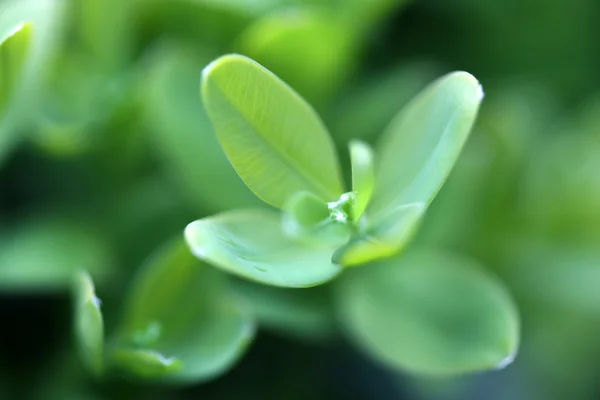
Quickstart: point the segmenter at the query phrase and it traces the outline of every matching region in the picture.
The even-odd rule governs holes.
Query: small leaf
[[[429,205],[445,181],[459,155],[473,125],[483,94],[482,88],[473,76],[465,72],[454,72],[439,79],[424,90],[404,108],[392,122],[380,140],[376,149],[377,159],[375,185],[372,201],[366,211],[372,218],[386,213],[389,209],[412,203],[421,203]]]
[[[239,358],[254,335],[254,325],[248,315],[226,294],[225,277],[194,258],[189,252],[182,238],[178,238],[170,242],[156,254],[140,272],[127,298],[124,316],[110,355],[112,363],[117,367],[141,378],[152,378],[175,382],[196,382],[211,379],[229,369]]]
[[[307,191],[316,195],[325,201],[337,199],[343,191],[338,161],[332,141],[325,127],[313,109],[288,86],[267,70],[254,61],[239,55],[227,55],[216,60],[203,70],[201,91],[207,113],[223,149],[239,175],[256,195],[273,206],[282,207],[288,199],[299,191]]]
[[[185,234],[188,245],[196,256],[224,270],[248,279],[271,285],[285,287],[312,287],[326,282],[334,278],[342,269],[331,262],[332,249],[319,247],[311,247],[287,236],[283,231],[279,213],[272,210],[237,210],[193,222],[186,227]]]
[[[306,192],[300,192],[291,198],[284,207],[284,211],[282,214],[282,221],[284,232],[291,237],[311,245],[331,248],[340,246],[348,241],[350,236],[350,228],[345,222],[336,220],[327,204],[313,194]]]
[[[332,259],[334,263],[347,267],[361,265],[373,261],[393,256],[406,246],[415,233],[418,224],[424,212],[424,205],[420,203],[415,203],[399,207],[384,215],[377,221],[375,221],[368,227],[365,232],[352,239],[349,243],[335,251]]]
[[[96,297],[93,283],[90,275],[86,272],[79,272],[76,277],[74,286],[75,298],[74,328],[77,345],[84,364],[93,374],[100,374],[104,367],[103,355],[104,347],[104,326],[102,314],[100,308],[101,301]]]
[[[349,145],[352,173],[352,187],[355,197],[355,204],[353,210],[353,218],[356,223],[359,220],[369,203],[373,192],[374,182],[373,152],[370,146],[364,142],[356,140],[352,140]]]
[[[349,334],[366,352],[388,366],[400,370],[422,375],[451,375],[491,369],[502,368],[512,361],[516,354],[519,340],[519,322],[516,308],[508,293],[501,284],[472,261],[433,250],[422,249],[409,251],[400,257],[388,260],[372,267],[354,270],[339,282],[337,302],[341,318]]]

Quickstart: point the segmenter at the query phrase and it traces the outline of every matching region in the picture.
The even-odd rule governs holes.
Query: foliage
[[[600,11],[596,1],[477,0],[422,1],[384,0],[2,0],[0,6],[0,315],[9,329],[0,331],[0,398],[276,398],[581,399],[595,399],[598,354],[598,276],[600,227],[598,57],[595,28]]]

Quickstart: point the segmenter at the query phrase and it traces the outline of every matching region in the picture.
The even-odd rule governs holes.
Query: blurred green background
[[[600,397],[600,51],[600,2],[595,0],[1,0],[0,5],[0,37],[6,37],[24,22],[32,22],[0,47],[0,383],[0,399],[443,399],[594,399]],[[261,205],[234,172],[213,135],[198,94],[201,69],[214,58],[232,51],[252,57],[284,79],[319,111],[335,140],[348,173],[347,143],[352,137],[372,143],[397,111],[430,81],[451,70],[465,70],[478,77],[487,94],[473,133],[448,182],[437,197],[412,245],[446,250],[476,259],[503,280],[516,300],[521,315],[523,339],[517,360],[504,370],[445,380],[424,379],[384,368],[348,343],[333,314],[328,285],[300,293],[262,287],[230,278],[234,292],[258,317],[261,330],[243,358],[232,370],[209,382],[181,387],[139,382],[116,374],[98,380],[83,370],[73,348],[70,282],[73,271],[84,267],[94,277],[108,332],[115,328],[133,275],[156,248],[181,233],[187,223],[219,211]],[[10,46],[19,39],[27,43],[25,56]]]

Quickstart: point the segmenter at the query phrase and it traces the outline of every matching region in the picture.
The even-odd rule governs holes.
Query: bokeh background
[[[35,39],[17,80],[2,76],[0,135],[0,399],[466,399],[600,399],[600,133],[600,3],[596,0],[6,0],[0,1],[0,36],[4,37],[24,20],[35,21]],[[315,106],[331,132],[347,166],[347,141],[353,137],[372,143],[397,111],[430,81],[451,70],[465,70],[477,76],[487,93],[474,131],[449,180],[435,200],[413,245],[442,248],[474,258],[502,279],[518,303],[522,324],[522,344],[516,361],[504,370],[451,379],[424,379],[380,366],[349,343],[331,311],[327,285],[288,300],[294,307],[285,309],[286,295],[276,289],[253,288],[247,301],[258,310],[261,332],[237,366],[218,379],[198,385],[168,387],[111,376],[98,381],[85,372],[73,350],[70,280],[74,270],[84,265],[95,279],[108,331],[114,326],[133,274],[156,248],[182,231],[188,222],[220,211],[261,204],[236,175],[217,144],[198,95],[201,69],[213,59],[230,51],[248,55],[278,74]]]

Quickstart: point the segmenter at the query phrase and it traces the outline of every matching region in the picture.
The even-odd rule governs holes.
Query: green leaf
[[[354,237],[349,243],[335,251],[332,259],[334,263],[347,267],[363,265],[369,262],[393,256],[404,248],[412,238],[415,233],[418,224],[424,212],[425,208],[422,203],[415,203],[401,206],[380,217],[380,219],[370,224],[366,221],[370,226],[362,233]]]
[[[222,8],[226,10],[233,10],[245,14],[252,15],[252,16],[264,14],[279,6],[293,4],[297,0],[198,0],[198,2],[211,6],[211,7]]]
[[[279,213],[268,210],[237,210],[193,222],[186,227],[185,234],[188,245],[196,256],[226,271],[257,282],[282,287],[310,287],[324,283],[332,279],[341,271],[340,267],[331,263],[332,249],[308,246],[287,236],[283,231]]]
[[[90,275],[86,272],[81,271],[76,275],[74,289],[75,297],[74,328],[77,345],[84,364],[93,374],[100,374],[104,367],[104,326],[102,314],[100,307],[101,302],[95,294],[94,284]]]
[[[12,229],[0,236],[0,289],[5,291],[22,290],[51,291],[68,289],[76,271],[83,268],[96,276],[96,279],[104,280],[112,274],[113,255],[105,238],[90,224],[82,220],[77,221],[69,217],[39,215],[24,221]]]
[[[98,66],[104,69],[113,71],[124,66],[132,57],[133,44],[135,36],[133,29],[137,25],[131,22],[136,16],[137,2],[128,2],[124,3],[119,0],[74,0],[70,3],[70,19],[73,25],[71,34],[76,36],[82,47],[94,57]],[[117,7],[120,12],[113,12]]]
[[[288,86],[267,70],[254,61],[239,55],[227,55],[216,60],[203,70],[201,90],[205,107],[223,149],[239,175],[255,194],[269,204],[280,208],[293,195],[301,191],[308,191],[327,201],[337,199],[343,191],[338,161],[332,141],[325,127],[313,109]]]
[[[406,106],[391,123],[376,147],[377,159],[375,185],[372,201],[367,210],[368,216],[375,217],[384,214],[393,208],[412,203],[421,203],[429,205],[445,181],[459,155],[473,125],[483,94],[480,84],[473,76],[465,72],[454,72],[443,77],[430,85]]]
[[[31,23],[20,23],[0,44],[0,110],[4,110],[7,102],[14,94],[22,74],[25,60],[31,45],[33,27]]]
[[[153,54],[144,97],[148,127],[151,132],[153,149],[163,162],[166,169],[194,210],[218,212],[233,208],[252,206],[262,204],[241,181],[224,154],[213,132],[197,92],[198,71],[204,64],[200,58],[190,55],[198,52],[173,43],[167,42]]]
[[[559,307],[570,312],[593,316],[597,314],[600,309],[600,293],[597,289],[597,283],[600,278],[600,252],[595,244],[590,246],[580,242],[571,244],[537,236],[516,236],[511,233],[511,237],[503,240],[502,254],[506,257],[499,262],[504,266],[502,273],[514,294],[520,299],[533,303],[537,306],[542,305],[552,309]]]
[[[122,323],[110,354],[111,361],[119,368],[142,378],[153,378],[174,382],[197,382],[214,378],[228,369],[237,361],[254,335],[254,325],[248,315],[228,296],[225,278],[217,271],[203,264],[191,255],[181,237],[170,242],[148,261],[135,280],[127,298]]]
[[[340,221],[336,219],[328,205],[315,195],[307,192],[299,192],[286,203],[282,217],[283,230],[287,235],[301,241],[305,242],[309,245],[325,247],[331,248],[340,246],[348,241],[350,237],[350,228],[344,221]]]
[[[511,298],[500,282],[482,270],[478,264],[468,259],[428,249],[407,251],[403,256],[386,261],[372,267],[354,270],[339,282],[337,302],[341,318],[350,336],[369,354],[392,368],[421,375],[452,375],[504,367],[515,358],[519,341],[519,322],[517,310]]]
[[[355,203],[353,209],[353,215],[354,222],[358,222],[370,201],[373,192],[374,184],[374,173],[373,160],[374,156],[371,148],[367,143],[353,139],[349,144],[350,155],[352,171],[352,188],[355,198]]]
[[[112,351],[110,355],[113,363],[133,374],[139,377],[148,379],[157,378],[161,378],[168,375],[173,375],[181,371],[184,366],[181,360],[173,357],[167,358],[157,351],[144,349],[126,348],[119,348]]]
[[[354,53],[354,30],[347,31],[337,16],[338,12],[325,13],[313,12],[305,6],[304,8],[288,9],[268,14],[251,25],[242,33],[239,44],[240,51],[276,73],[315,105],[322,105],[328,101],[354,69],[355,64]]]

